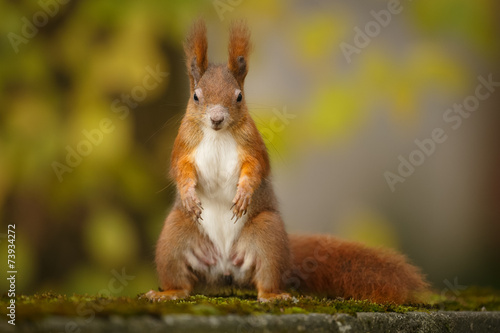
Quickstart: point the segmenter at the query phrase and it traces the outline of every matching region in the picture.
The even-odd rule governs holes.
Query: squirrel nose
[[[208,105],[206,111],[208,123],[211,128],[215,130],[219,130],[220,129],[224,126],[224,122],[229,116],[229,109],[222,105],[218,104],[216,105]]]
[[[215,116],[216,115],[212,116],[211,115],[210,119],[213,125],[220,125],[224,120],[224,116],[222,115],[217,115]]]

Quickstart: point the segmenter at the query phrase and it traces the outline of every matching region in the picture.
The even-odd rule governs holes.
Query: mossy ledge
[[[149,315],[157,318],[172,314],[185,314],[201,316],[218,315],[259,315],[268,314],[273,315],[318,313],[323,314],[336,314],[343,313],[355,316],[360,312],[396,313],[448,311],[500,311],[500,291],[489,289],[470,287],[456,296],[451,294],[447,297],[436,294],[429,296],[427,304],[396,305],[392,304],[380,304],[363,301],[336,299],[324,299],[295,295],[292,300],[283,300],[266,303],[257,302],[255,293],[241,291],[233,292],[233,296],[219,297],[211,297],[200,295],[192,296],[186,299],[152,303],[147,300],[136,297],[118,297],[83,295],[62,295],[50,292],[27,295],[21,295],[16,298],[16,321],[35,320],[53,316],[62,317],[75,317],[86,318],[118,316],[125,317]],[[0,300],[0,312],[3,316],[7,316],[7,305],[10,300],[5,293]]]

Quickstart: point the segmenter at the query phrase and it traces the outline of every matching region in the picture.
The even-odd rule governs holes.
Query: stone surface
[[[161,317],[155,317],[146,315],[127,317],[111,316],[107,318],[95,318],[84,320],[80,318],[50,317],[35,321],[17,322],[15,327],[4,322],[0,323],[0,332],[134,332],[242,332],[337,332],[344,333],[367,332],[373,333],[384,332],[489,332],[500,332],[500,312],[486,312],[411,312],[403,314],[399,313],[359,313],[355,316],[344,314],[329,315],[325,314],[308,314],[239,316],[233,315],[219,316],[168,315]]]

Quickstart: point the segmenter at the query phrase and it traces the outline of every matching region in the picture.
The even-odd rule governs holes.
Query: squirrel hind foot
[[[148,292],[139,297],[141,298],[145,298],[149,300],[151,302],[157,302],[169,300],[175,300],[179,299],[186,298],[189,296],[189,292],[186,290],[181,289],[179,290],[175,290],[157,291],[151,290]]]
[[[288,300],[292,298],[290,294],[288,293],[268,293],[261,292],[258,296],[258,301],[264,303],[265,303],[276,300]]]

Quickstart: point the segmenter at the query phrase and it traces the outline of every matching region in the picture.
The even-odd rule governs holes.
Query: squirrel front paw
[[[181,195],[182,204],[183,206],[189,214],[193,217],[195,221],[199,222],[199,220],[203,220],[201,216],[201,215],[203,208],[201,204],[201,202],[198,198],[194,187],[190,187],[185,191],[184,195]]]
[[[231,207],[233,211],[233,215],[232,220],[235,216],[236,218],[234,222],[235,224],[238,220],[240,218],[247,213],[248,206],[250,205],[253,192],[250,187],[240,184],[237,189],[237,192],[233,201],[233,206]]]

